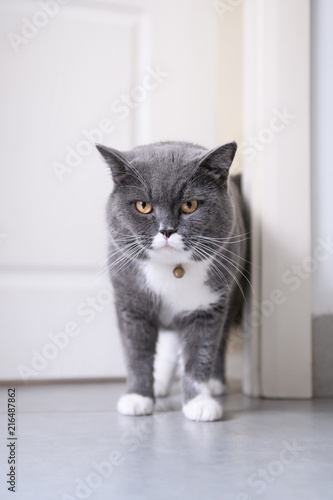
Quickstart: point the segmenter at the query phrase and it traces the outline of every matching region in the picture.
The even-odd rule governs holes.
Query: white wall
[[[314,250],[318,243],[318,238],[326,239],[333,234],[332,216],[333,212],[333,198],[332,193],[333,189],[332,146],[333,133],[332,128],[333,102],[333,0],[317,0],[312,2],[311,24],[312,31],[312,142],[311,146],[312,150],[312,245]],[[333,257],[331,253],[326,261],[320,262],[317,269],[313,274],[313,316],[333,313]]]

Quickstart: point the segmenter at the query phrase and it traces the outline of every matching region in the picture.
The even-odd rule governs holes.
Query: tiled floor
[[[17,460],[17,475],[16,494],[7,491],[6,476],[9,469],[7,462],[7,387],[0,388],[1,413],[0,418],[0,473],[0,498],[20,500],[65,500],[82,499],[103,500],[140,500],[200,499],[212,500],[287,499],[316,500],[333,499],[333,400],[295,401],[249,399],[235,390],[223,397],[224,417],[220,423],[196,423],[185,419],[180,410],[180,396],[177,392],[170,398],[158,402],[159,409],[153,417],[128,417],[117,414],[115,409],[117,399],[124,389],[123,383],[92,383],[18,387],[17,401],[18,421],[16,452]]]

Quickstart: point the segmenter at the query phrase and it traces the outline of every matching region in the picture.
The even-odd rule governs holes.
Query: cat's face
[[[186,143],[161,143],[135,148],[131,152],[121,153],[102,146],[96,146],[110,166],[114,181],[114,189],[110,197],[107,209],[107,219],[111,237],[118,245],[128,252],[129,257],[148,258],[163,262],[184,262],[195,259],[200,260],[208,258],[209,238],[226,238],[232,230],[232,208],[227,190],[227,175],[236,150],[236,143],[228,144],[210,152],[201,147]]]

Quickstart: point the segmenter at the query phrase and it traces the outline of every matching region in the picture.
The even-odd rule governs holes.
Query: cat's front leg
[[[155,397],[164,397],[169,394],[174,376],[176,371],[177,365],[179,346],[179,338],[176,332],[162,329],[159,333],[156,350],[154,373],[154,391]]]
[[[213,309],[206,311],[198,311],[192,315],[182,320],[181,330],[183,373],[182,383],[183,389],[183,412],[185,416],[191,420],[202,421],[212,421],[221,419],[223,412],[221,405],[211,397],[211,392],[209,384],[214,362],[220,339],[222,319],[221,313]]]
[[[117,410],[121,413],[127,415],[148,415],[152,413],[154,406],[153,375],[154,359],[157,336],[157,325],[153,317],[148,314],[139,313],[125,309],[118,311],[119,323],[128,376],[128,386],[127,393],[120,398],[117,405]]]

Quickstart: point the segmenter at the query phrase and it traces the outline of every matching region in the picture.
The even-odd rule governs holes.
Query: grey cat
[[[167,396],[179,355],[182,371],[183,411],[186,417],[192,420],[212,421],[222,418],[222,407],[212,396],[222,395],[225,382],[224,359],[229,327],[236,311],[236,305],[247,252],[247,245],[239,186],[229,172],[237,147],[235,141],[209,151],[198,145],[182,142],[163,142],[134,148],[125,153],[100,145],[96,146],[111,170],[114,186],[107,207],[107,218],[110,246],[109,267],[116,298],[116,308],[128,374],[128,392],[120,398],[117,408],[120,413],[131,415],[147,415],[153,412],[155,396]],[[156,349],[161,361],[155,360]]]

